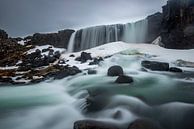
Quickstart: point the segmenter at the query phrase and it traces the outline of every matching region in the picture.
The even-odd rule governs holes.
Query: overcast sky
[[[0,28],[5,30],[12,36],[23,36],[37,32],[54,32],[59,30],[68,28],[77,29],[88,26],[117,23],[124,23],[137,20],[146,17],[146,16],[161,10],[162,5],[166,4],[166,0],[0,0]]]

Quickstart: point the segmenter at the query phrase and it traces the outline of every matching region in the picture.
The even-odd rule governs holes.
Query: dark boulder
[[[103,62],[103,58],[101,57],[97,57],[99,58],[94,58],[92,62],[89,63],[89,65],[98,65],[102,60]]]
[[[152,121],[143,119],[140,119],[136,120],[129,125],[128,129],[162,129],[158,124]]]
[[[116,76],[123,75],[124,71],[123,73],[123,68],[120,66],[115,65],[115,66],[110,67],[108,70],[107,75],[110,76]]]
[[[64,59],[61,59],[57,62],[60,64],[65,64],[66,63]]]
[[[142,61],[141,64],[142,66],[148,69],[155,71],[168,71],[169,69],[169,63],[161,62],[154,61],[150,61],[144,60],[146,61]]]
[[[54,53],[54,57],[58,59],[59,59],[61,55],[60,51],[55,51]]]
[[[76,55],[72,54],[68,57],[76,57],[74,56]]]
[[[179,68],[174,67],[170,67],[169,70],[171,72],[183,72],[183,70]]]
[[[54,50],[52,49],[50,49],[48,55],[51,55],[49,56],[54,55]]]
[[[78,70],[80,69],[74,66],[72,67],[64,66],[56,65],[55,68],[56,68],[60,71],[57,71],[51,74],[50,76],[55,78],[53,79],[60,79],[64,78],[68,76],[71,76],[76,75],[76,74],[81,72],[81,70]]]
[[[92,53],[82,52],[80,57],[78,57],[74,60],[79,61],[82,63],[84,63],[88,60],[92,60],[91,54]]]
[[[42,53],[47,52],[51,49],[49,48],[44,48],[46,49],[42,49]]]
[[[117,129],[119,128],[115,125],[110,123],[97,121],[91,120],[79,120],[81,121],[76,121],[74,124],[74,129]]]
[[[115,83],[132,83],[134,81],[132,77],[124,75],[118,75],[120,76],[116,79]]]
[[[92,69],[89,69],[88,72],[88,74],[97,74],[97,71]]]

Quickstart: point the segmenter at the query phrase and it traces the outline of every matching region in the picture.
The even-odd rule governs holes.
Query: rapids
[[[37,84],[32,85],[15,87],[5,86],[0,87],[0,129],[73,129],[73,125],[76,120],[88,119],[111,122],[117,124],[122,129],[126,129],[129,123],[138,118],[148,118],[157,122],[166,129],[192,129],[187,127],[193,127],[192,120],[194,120],[194,90],[193,83],[184,82],[179,80],[178,76],[170,76],[169,73],[147,72],[141,71],[140,61],[143,59],[136,55],[132,56],[120,54],[117,54],[104,60],[97,69],[98,73],[95,75],[89,75],[82,73],[78,75],[62,79],[63,80],[50,80]],[[116,77],[110,77],[106,76],[107,69],[113,65],[119,65],[123,67],[125,74],[132,76],[135,80],[133,84],[114,84]],[[90,103],[87,103],[87,98],[92,98]]]

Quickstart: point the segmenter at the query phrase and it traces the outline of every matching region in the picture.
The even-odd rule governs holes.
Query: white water
[[[74,45],[76,32],[72,33],[72,34],[69,41],[67,51],[69,53],[73,52],[74,48]]]
[[[70,51],[74,50],[75,51],[79,51],[84,50],[98,46],[106,43],[119,41],[123,41],[129,43],[141,43],[145,42],[146,37],[147,33],[148,22],[146,18],[145,20],[139,21],[134,23],[122,24],[108,25],[92,27],[87,28],[76,31],[78,32],[73,33],[70,39],[68,49]]]
[[[128,124],[137,118],[146,117],[155,120],[168,129],[183,129],[183,125],[188,128],[187,121],[192,122],[193,116],[188,113],[194,111],[194,93],[193,86],[186,83],[184,84],[180,84],[173,78],[168,76],[155,73],[143,72],[139,70],[141,68],[139,63],[142,59],[138,56],[131,56],[119,54],[105,60],[105,62],[101,63],[99,68],[97,68],[98,74],[96,75],[85,75],[81,74],[76,76],[54,81],[49,81],[34,85],[19,87],[0,87],[0,129],[72,129],[75,121],[85,119],[90,119],[111,122],[123,127],[125,129],[127,128]],[[113,65],[121,65],[123,68],[126,74],[133,77],[135,81],[133,84],[114,84],[116,77],[110,77],[106,76],[107,69]],[[86,99],[89,95],[87,91],[94,94],[92,102],[99,110],[88,113],[82,112],[87,106]]]
[[[123,41],[129,43],[141,43],[145,42],[146,37],[147,33],[148,22],[147,20],[143,20],[141,21],[137,21],[139,22],[126,24],[124,26],[124,30]]]

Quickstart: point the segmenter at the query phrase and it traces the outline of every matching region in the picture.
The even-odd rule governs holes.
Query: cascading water
[[[68,45],[67,52],[69,52],[69,53],[74,51],[74,44],[75,36],[76,32],[72,33],[72,34],[70,38]]]
[[[124,32],[122,41],[129,43],[144,43],[146,40],[147,33],[148,21],[146,20],[141,20],[143,21],[139,21],[134,23],[129,23],[124,25]]]
[[[98,74],[94,75],[85,75],[81,74],[59,80],[45,82],[38,84],[34,84],[30,86],[16,87],[0,87],[0,129],[73,129],[74,122],[78,120],[83,120],[85,119],[102,121],[106,122],[110,122],[119,126],[119,129],[127,129],[127,126],[133,121],[138,118],[147,118],[157,122],[166,129],[193,129],[194,109],[194,104],[193,84],[185,83],[179,83],[171,77],[150,72],[143,72],[140,70],[141,66],[139,64],[140,59],[139,55],[135,56],[129,56],[118,54],[106,59],[96,70]],[[106,71],[113,64],[117,64],[123,67],[126,75],[133,76],[134,80],[134,84],[118,84],[114,83],[116,78],[106,76]],[[88,104],[87,100],[91,100]],[[84,112],[87,110],[91,112]]]
[[[69,44],[68,51],[78,51],[87,49],[95,47],[106,43],[119,41],[123,41],[129,43],[141,43],[146,42],[146,38],[147,32],[148,23],[147,19],[133,23],[123,24],[108,25],[92,27],[87,28],[76,31],[78,32],[73,33],[70,39]]]

